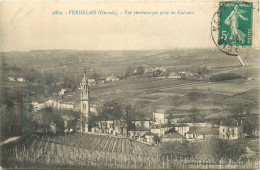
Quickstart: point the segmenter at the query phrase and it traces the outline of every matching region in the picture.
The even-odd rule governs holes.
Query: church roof
[[[82,80],[82,83],[87,83],[88,81],[88,77],[87,79],[85,72]]]

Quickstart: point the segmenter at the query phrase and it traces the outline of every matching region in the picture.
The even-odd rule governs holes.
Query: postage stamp
[[[219,9],[214,15],[212,20],[211,27],[212,38],[216,46],[223,52],[230,55],[238,55],[239,47],[245,47],[252,46],[252,38],[253,34],[252,30],[253,24],[253,2],[248,2],[238,1],[240,2],[230,1],[226,2],[222,1],[223,2],[219,2]]]
[[[252,46],[252,3],[244,2],[220,2],[220,17],[219,22],[220,20],[219,31],[219,40],[221,40],[222,41],[218,41],[219,45],[232,44],[232,45],[241,46]]]

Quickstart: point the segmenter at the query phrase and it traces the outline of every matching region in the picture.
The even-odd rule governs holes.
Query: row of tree
[[[143,112],[142,111],[142,107],[141,105],[137,103],[133,105],[129,104],[127,105],[123,105],[113,100],[114,101],[110,101],[104,104],[102,107],[98,108],[98,113],[97,115],[93,114],[90,115],[90,121],[89,119],[90,125],[90,129],[93,127],[97,126],[96,122],[100,122],[104,120],[109,120],[113,121],[113,126],[115,125],[115,121],[119,121],[121,126],[127,128],[127,134],[129,130],[134,130],[135,127],[133,123],[132,124],[132,120],[136,120],[136,119],[144,116]]]
[[[246,153],[246,146],[243,141],[239,140],[233,141],[224,140],[215,138],[211,138],[209,141],[199,142],[192,142],[192,143],[187,141],[179,142],[165,142],[160,144],[159,147],[159,151],[161,155],[167,157],[165,156],[176,158],[196,158],[200,160],[205,159],[213,160],[218,161],[223,160],[230,161],[228,160],[236,161],[241,160]]]

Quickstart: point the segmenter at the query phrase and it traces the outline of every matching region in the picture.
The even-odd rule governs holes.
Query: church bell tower
[[[81,89],[81,98],[80,102],[81,106],[81,132],[85,132],[84,133],[88,132],[88,125],[90,108],[89,103],[89,94],[88,79],[85,74],[85,72],[82,80],[82,81],[80,85]]]

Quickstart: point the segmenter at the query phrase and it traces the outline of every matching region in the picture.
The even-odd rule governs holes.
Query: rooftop
[[[243,121],[232,119],[224,119],[224,120],[220,122],[220,126],[240,126],[242,122]]]
[[[182,138],[183,140],[184,137],[178,133],[176,132],[172,133],[165,134],[164,136],[161,137],[164,138]]]
[[[207,135],[218,135],[219,129],[217,128],[200,127],[191,127],[188,133],[191,134],[200,134],[204,135],[202,134]]]
[[[144,127],[135,127],[135,129],[131,129],[130,131],[152,131],[148,128]]]

